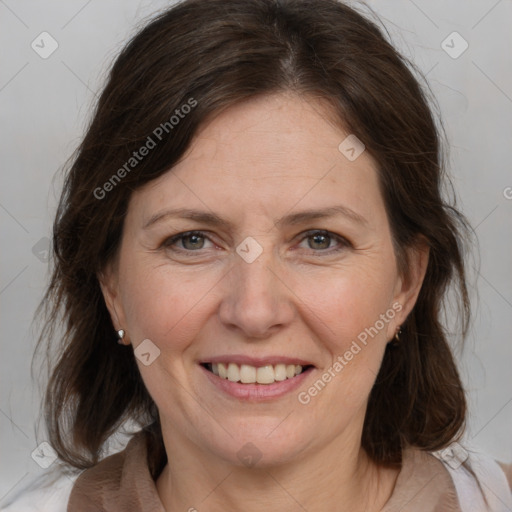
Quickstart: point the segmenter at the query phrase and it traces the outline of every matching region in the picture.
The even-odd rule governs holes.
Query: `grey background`
[[[0,500],[43,471],[31,457],[31,453],[44,438],[44,429],[36,429],[41,387],[31,379],[30,366],[37,330],[30,324],[48,277],[44,251],[62,180],[58,171],[75,148],[85,128],[91,108],[111,62],[137,24],[170,2],[66,0],[0,0],[0,100],[2,121],[1,154],[0,222],[1,226],[0,317],[2,351],[0,380]],[[512,267],[511,263],[512,175],[509,168],[512,157],[512,0],[453,1],[439,0],[382,0],[368,3],[381,16],[395,44],[426,73],[440,105],[451,145],[450,169],[462,209],[476,229],[480,246],[480,264],[477,256],[469,267],[474,305],[474,321],[460,365],[469,394],[470,404],[468,439],[498,459],[512,462]],[[54,54],[43,60],[30,46],[43,30],[49,32],[59,45]],[[470,44],[467,50],[455,60],[441,48],[441,42],[455,30]],[[447,39],[454,51],[461,48],[459,41]]]

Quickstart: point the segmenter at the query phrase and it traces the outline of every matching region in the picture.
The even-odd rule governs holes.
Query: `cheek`
[[[206,307],[208,303],[208,296],[215,291],[211,289],[218,280],[214,275],[202,274],[200,280],[191,272],[182,272],[163,266],[152,266],[139,263],[125,267],[130,270],[125,273],[123,284],[122,299],[128,328],[135,345],[144,339],[148,338],[162,350],[173,352],[182,351],[184,348],[201,328],[201,317],[206,314]],[[168,343],[172,338],[172,344]]]
[[[329,356],[324,359],[326,365],[319,370],[316,379],[309,387],[299,390],[299,402],[307,407],[312,406],[324,419],[324,426],[328,431],[339,432],[340,426],[346,426],[352,418],[364,416],[367,400],[379,371],[387,342],[386,327],[392,319],[390,314],[386,315],[389,310],[389,290],[381,286],[377,287],[373,280],[374,274],[365,273],[329,281],[329,288],[319,286],[319,292],[310,291],[307,305],[315,314],[310,313],[309,317],[323,350]]]
[[[204,319],[207,314],[208,296],[215,281],[211,282],[207,279],[194,279],[172,270],[159,267],[139,273],[132,270],[124,280],[123,299],[131,341],[135,349],[144,340],[149,339],[160,351],[158,357],[148,367],[137,361],[141,376],[149,393],[162,410],[173,409],[180,410],[187,399],[180,391],[195,360],[195,349],[194,340],[198,338],[204,326]]]
[[[396,313],[391,304],[394,288],[394,273],[391,265],[365,264],[364,266],[340,268],[336,272],[331,271],[323,278],[317,275],[315,283],[304,283],[303,294],[308,299],[304,311],[310,310],[309,317],[317,338],[323,349],[329,355],[312,388],[300,390],[306,394],[300,396],[305,401],[316,401],[316,407],[329,407],[329,421],[336,425],[347,420],[363,408],[379,371],[388,339],[388,328]]]
[[[327,327],[328,336],[331,340],[332,345],[342,349],[360,334],[364,332],[377,324],[378,335],[386,337],[386,328],[393,310],[382,324],[382,315],[391,310],[394,287],[393,269],[378,265],[367,265],[359,268],[331,270],[324,276],[316,276],[315,282],[303,282],[303,297],[307,297],[305,301],[321,322]]]

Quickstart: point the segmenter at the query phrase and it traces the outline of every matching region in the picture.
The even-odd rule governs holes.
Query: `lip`
[[[224,379],[216,375],[200,364],[198,366],[212,385],[222,393],[235,398],[252,402],[261,402],[268,401],[279,398],[290,393],[295,390],[307,379],[314,369],[312,366],[300,374],[290,379],[270,384],[244,384],[237,382],[232,382],[227,379]],[[244,363],[248,365],[253,363]],[[283,362],[283,358],[279,361]]]
[[[305,366],[315,366],[311,362],[300,359],[287,356],[279,356],[279,355],[264,357],[253,357],[241,354],[234,354],[232,355],[225,355],[213,356],[200,361],[200,364],[211,363],[234,363],[240,366],[240,365],[244,364],[256,367],[262,367],[268,365],[274,365],[281,364],[292,365],[290,364]]]

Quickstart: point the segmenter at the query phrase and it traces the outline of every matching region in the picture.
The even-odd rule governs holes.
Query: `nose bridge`
[[[279,265],[276,257],[275,242],[273,233],[264,233],[254,236],[256,237],[248,236],[237,245],[236,252],[239,258],[233,269],[233,274],[236,288],[238,293],[244,296],[245,299],[259,295],[268,299],[272,300],[273,296],[272,292],[274,287],[275,271],[274,269]]]
[[[253,261],[249,263],[244,260],[240,261],[234,270],[235,279],[237,291],[244,300],[258,297],[273,302],[275,298],[274,293],[276,274],[273,269],[276,265],[270,247]]]
[[[275,258],[275,254],[270,243],[253,262],[248,262],[241,257],[232,270],[228,281],[220,311],[221,321],[227,325],[235,326],[244,332],[245,336],[257,338],[264,337],[269,330],[276,326],[286,324],[291,318],[290,313],[291,309],[285,288],[277,276],[278,263]]]

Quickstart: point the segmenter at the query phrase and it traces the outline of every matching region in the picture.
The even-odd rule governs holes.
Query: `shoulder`
[[[116,505],[116,510],[133,510],[133,500],[128,502],[129,506],[118,508],[119,492],[122,487],[122,503],[126,503],[125,494],[136,498],[144,479],[145,492],[153,490],[154,484],[147,464],[146,451],[146,432],[140,432],[131,437],[127,445],[120,451],[107,456],[95,465],[83,470],[71,469],[64,465],[58,465],[31,479],[21,487],[10,492],[0,503],[0,512],[63,512],[83,510],[87,512],[105,510],[104,504]],[[158,500],[153,496],[153,500],[158,504]],[[157,506],[151,510],[160,510]]]
[[[442,462],[445,470],[449,473],[454,485],[460,505],[461,511],[477,510],[499,512],[512,510],[512,493],[511,489],[512,469],[510,465],[500,464],[490,456],[475,448],[462,445],[458,443],[453,443],[448,448],[430,453]]]
[[[382,512],[430,512],[434,511],[453,512],[512,512],[512,493],[503,468],[493,458],[467,446],[462,447],[459,443],[452,443],[448,448],[434,452],[424,451],[416,447],[408,446],[403,450],[402,467],[397,479],[393,492]]]
[[[150,469],[148,457],[147,432],[141,431],[132,437],[124,450],[109,456],[90,468],[86,469],[78,478],[69,497],[68,504],[69,510],[75,512],[101,512],[105,510],[139,510],[142,498],[144,502],[144,510],[165,512],[157,491]]]
[[[12,492],[7,495],[5,500],[0,503],[0,512],[66,512],[69,498],[71,491],[80,472],[72,473],[58,467],[54,469],[32,478],[18,490]]]

